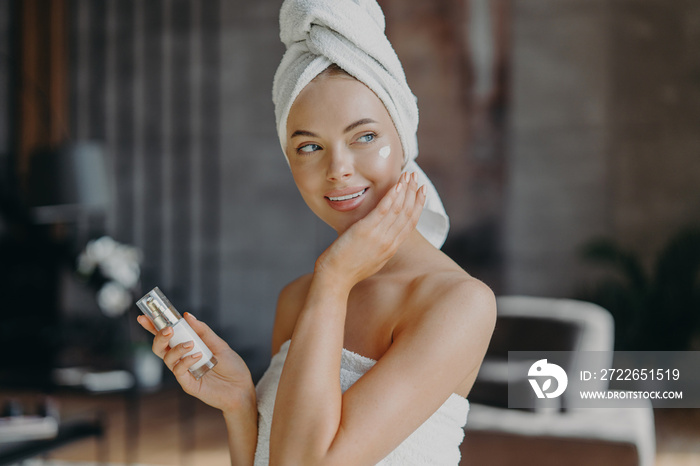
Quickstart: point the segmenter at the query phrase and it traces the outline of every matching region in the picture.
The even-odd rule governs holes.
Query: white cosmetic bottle
[[[173,328],[173,335],[169,343],[171,348],[185,342],[192,341],[195,346],[184,357],[202,351],[202,357],[189,370],[194,377],[198,380],[218,363],[211,351],[170,302],[157,286],[138,301],[137,305],[153,324],[158,331],[168,327]]]

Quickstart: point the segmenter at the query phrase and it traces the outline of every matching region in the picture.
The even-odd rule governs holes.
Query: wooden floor
[[[700,466],[700,409],[657,409],[655,413],[655,419],[657,443],[657,455],[656,466]]]
[[[153,465],[212,466],[229,465],[225,425],[219,412],[184,394],[177,387],[160,392],[143,395],[139,398],[130,400],[122,395],[86,395],[64,394],[57,397],[64,419],[92,415],[101,411],[108,423],[105,445],[108,463],[125,464],[128,458],[132,463]],[[657,443],[657,466],[700,466],[700,409],[665,409],[655,411]],[[55,451],[50,455],[51,459],[71,461],[94,462],[98,459],[98,443],[93,440],[85,440]],[[129,407],[138,406],[138,420],[137,433],[132,428],[127,436],[127,414]],[[29,404],[34,403],[32,395],[14,393],[13,397],[28,400]],[[5,399],[9,394],[0,394],[0,400]]]
[[[230,465],[225,426],[220,412],[186,395],[179,389],[174,388],[163,391],[129,398],[122,394],[83,395],[63,394],[55,396],[64,420],[102,415],[107,424],[107,434],[101,445],[95,440],[87,439],[54,451],[48,456],[52,459],[69,461],[96,462],[101,459],[114,464],[143,464],[151,465],[214,466]],[[23,399],[28,407],[34,404],[33,395],[13,393],[12,397]],[[139,414],[136,428],[132,428],[132,419],[126,415],[130,412]],[[100,448],[106,456],[100,459]]]

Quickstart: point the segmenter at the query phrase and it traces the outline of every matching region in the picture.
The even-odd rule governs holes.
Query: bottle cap
[[[136,303],[139,308],[152,322],[158,331],[166,327],[175,325],[182,317],[176,309],[158,287],[156,287],[145,295]]]

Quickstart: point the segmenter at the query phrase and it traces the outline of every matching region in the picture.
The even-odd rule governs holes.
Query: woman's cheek
[[[390,144],[385,146],[381,147],[378,152],[379,157],[386,160],[390,156],[391,152],[391,148]]]
[[[363,159],[365,165],[364,169],[369,171],[367,172],[375,173],[384,177],[389,175],[392,171],[396,171],[395,157],[392,157],[393,147],[389,144],[385,144],[378,147],[373,147],[371,148]]]

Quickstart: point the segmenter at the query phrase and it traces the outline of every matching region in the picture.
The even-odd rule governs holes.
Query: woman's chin
[[[340,235],[341,234],[352,226],[356,221],[361,218],[352,218],[338,219],[329,220],[331,221],[322,219],[328,225]]]
[[[358,209],[353,211],[341,212],[333,212],[333,215],[323,216],[319,216],[324,222],[336,231],[339,235],[351,227],[355,223],[365,217],[370,212]]]

